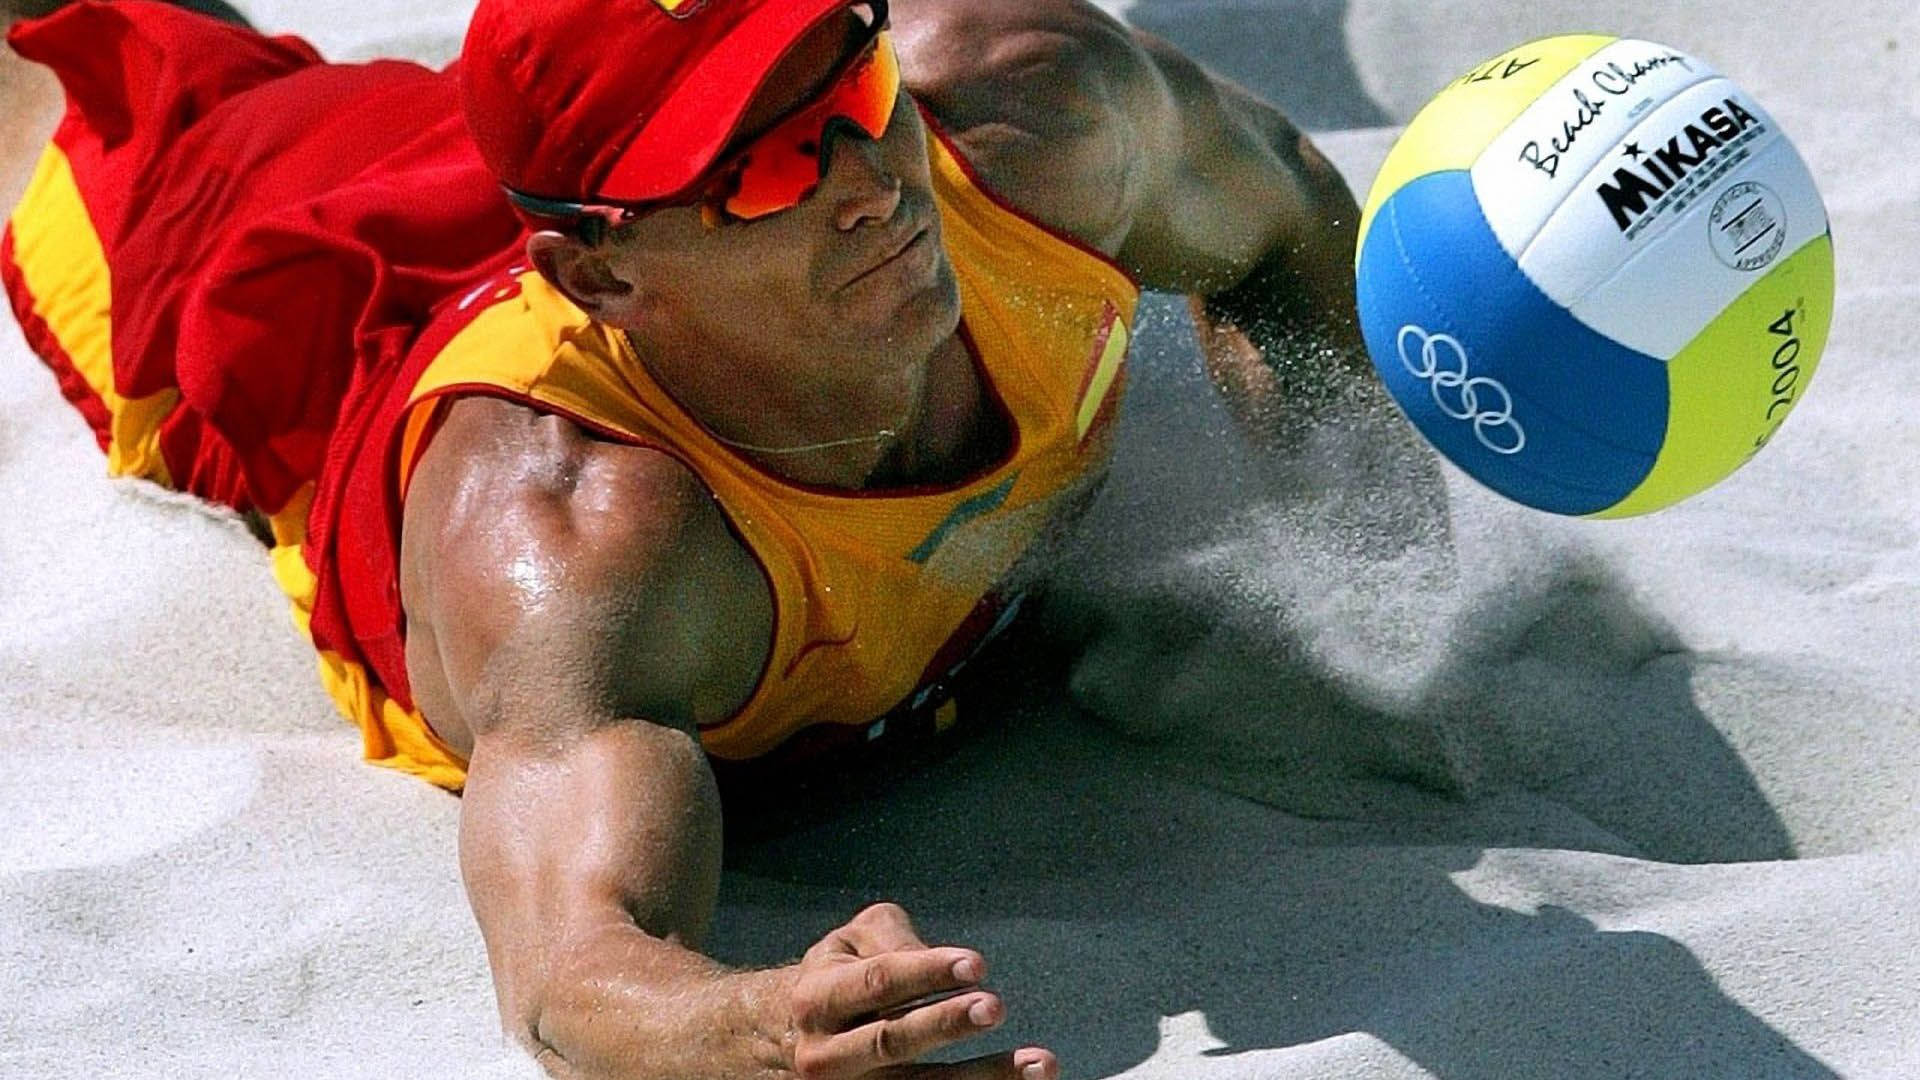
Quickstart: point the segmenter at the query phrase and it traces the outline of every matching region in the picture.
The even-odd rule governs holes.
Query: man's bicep
[[[1319,237],[1331,220],[1352,216],[1352,195],[1338,172],[1278,109],[1235,84],[1212,75],[1167,42],[1140,30],[1133,33],[1169,104],[1153,114],[1172,129],[1158,133],[1159,141],[1179,147],[1177,152],[1156,156],[1119,260],[1149,288],[1208,296],[1234,287],[1264,264],[1297,248],[1304,237]]]
[[[1171,107],[1149,59],[1126,27],[1085,0],[900,0],[894,6],[909,87],[960,146],[976,173],[1001,197],[1031,217],[1104,253],[1115,254],[1132,226],[1131,214],[1145,199],[1151,164],[1178,148],[1160,141],[1174,131],[1160,112]]]
[[[1353,203],[1341,177],[1278,110],[1229,82],[1216,78],[1163,39],[1123,25],[1085,0],[899,0],[896,6],[909,85],[954,137],[991,188],[1029,215],[1116,258],[1147,287],[1207,295],[1234,286],[1274,253]]]
[[[443,652],[467,658],[449,669],[448,686],[474,732],[461,813],[460,865],[471,904],[485,936],[505,1019],[516,1028],[549,1012],[548,996],[582,984],[579,972],[604,962],[602,942],[638,929],[656,939],[694,946],[704,937],[717,895],[721,860],[721,805],[690,708],[684,672],[701,670],[700,640],[663,609],[661,572],[645,538],[571,535],[582,523],[571,514],[504,552],[506,560],[454,582],[469,610],[502,605],[512,613],[489,629],[453,627]]]

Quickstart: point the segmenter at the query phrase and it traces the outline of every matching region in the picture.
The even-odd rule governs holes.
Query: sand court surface
[[[968,942],[988,955],[1011,1017],[978,1051],[1034,1041],[1056,1049],[1069,1077],[1139,1080],[1918,1077],[1920,1064],[1920,360],[1920,207],[1910,160],[1920,141],[1920,16],[1907,2],[1488,5],[1404,0],[1146,0],[1105,5],[1273,99],[1299,119],[1363,194],[1398,129],[1430,94],[1478,59],[1535,36],[1584,30],[1643,36],[1700,54],[1761,98],[1799,145],[1828,199],[1840,272],[1833,341],[1803,403],[1768,450],[1720,487],[1674,510],[1626,523],[1565,522],[1510,505],[1450,473],[1456,542],[1451,561],[1369,560],[1289,511],[1281,480],[1242,443],[1204,381],[1182,301],[1144,304],[1115,472],[1029,639],[1054,673],[1020,670],[990,718],[940,762],[766,824],[734,823],[712,952],[736,965],[784,962],[870,899],[899,900],[931,938]],[[485,958],[454,863],[455,798],[358,761],[358,741],[324,697],[259,546],[236,520],[137,483],[106,480],[100,452],[10,323],[0,330],[0,952],[0,1078],[531,1077],[538,1073],[498,1035]],[[256,1],[237,4],[262,27],[305,35],[332,57],[452,57],[468,10],[462,3]],[[10,56],[0,63],[0,196],[17,195],[54,97]]]

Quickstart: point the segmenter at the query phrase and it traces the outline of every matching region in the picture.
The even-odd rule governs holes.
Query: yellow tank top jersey
[[[591,431],[672,454],[703,480],[764,570],[773,591],[775,623],[770,659],[754,694],[737,714],[700,732],[709,754],[736,761],[765,753],[799,730],[817,724],[869,725],[942,674],[929,666],[1063,508],[1089,491],[1105,469],[1139,287],[1105,258],[1034,223],[987,193],[943,136],[929,135],[935,194],[961,299],[963,327],[987,382],[1012,424],[1012,450],[1003,462],[957,487],[884,493],[829,492],[792,485],[759,469],[715,439],[648,376],[623,334],[593,322],[534,272],[521,267],[466,302],[489,305],[427,367],[413,388],[401,451],[402,487],[432,430],[435,411],[454,396],[495,393],[574,420]]]

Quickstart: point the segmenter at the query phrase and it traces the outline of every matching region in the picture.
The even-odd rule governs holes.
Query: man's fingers
[[[804,1030],[825,1033],[838,1032],[926,997],[976,986],[985,974],[982,958],[969,950],[953,948],[887,952],[860,960],[840,962],[811,972],[798,989],[796,1020]]]
[[[828,933],[806,953],[806,959],[813,960],[831,955],[844,956],[868,956],[887,951],[926,948],[925,943],[918,937],[906,912],[897,904],[882,902],[865,908],[846,924]]]
[[[891,951],[927,948],[918,935],[906,911],[897,904],[883,902],[871,905],[860,912],[843,928],[844,935],[854,945],[857,955],[868,956]]]
[[[871,1021],[841,1033],[800,1046],[794,1063],[801,1076],[826,1078],[859,1077],[887,1068],[910,1065],[922,1056],[950,1044],[988,1031],[1004,1018],[1004,1007],[994,995],[985,992],[964,994],[923,1005],[894,1018]],[[982,1077],[1019,1077],[1018,1071],[976,1074]]]
[[[909,1074],[915,1080],[1058,1080],[1060,1073],[1058,1061],[1052,1053],[1036,1046],[1015,1051],[973,1059],[955,1064],[923,1066]]]

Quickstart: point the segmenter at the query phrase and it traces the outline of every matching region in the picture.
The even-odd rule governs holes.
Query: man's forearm
[[[552,1076],[585,1080],[792,1080],[790,1034],[776,1019],[790,973],[785,970],[735,971],[674,942],[654,938],[629,922],[610,921],[605,927],[582,934],[557,951],[554,969],[530,1026],[537,1060]]]
[[[1305,273],[1289,259],[1269,258],[1236,287],[1209,297],[1194,297],[1189,301],[1208,374],[1249,437],[1266,449],[1293,449],[1320,423],[1343,406],[1350,411],[1378,391],[1357,327],[1350,285],[1343,291],[1323,273]]]
[[[504,1024],[556,1077],[598,1080],[757,1080],[780,1076],[785,1022],[768,995],[781,973],[736,973],[697,952],[719,893],[721,806],[704,753],[689,732],[642,722],[614,722],[573,734],[557,748],[535,737],[536,724],[524,720],[515,726],[489,728],[475,741],[461,813],[461,865],[470,900],[485,937]],[[525,672],[531,664],[501,664]]]
[[[1281,448],[1311,429],[1329,409],[1362,401],[1379,390],[1359,332],[1352,263],[1360,210],[1341,176],[1309,141],[1285,125],[1271,135],[1275,154],[1286,161],[1305,204],[1288,236],[1282,237],[1236,285],[1194,298],[1191,305],[1210,375],[1254,436]]]
[[[1358,327],[1351,257],[1355,208],[1343,189],[1331,196],[1320,226],[1288,248],[1272,253],[1234,288],[1190,301],[1207,371],[1248,438],[1270,457],[1278,480],[1326,514],[1326,523],[1405,541],[1382,549],[1446,541],[1450,532],[1444,483],[1436,456],[1401,415],[1374,371]]]

